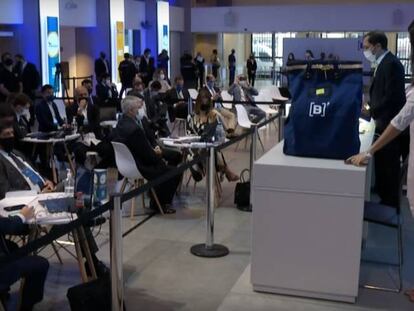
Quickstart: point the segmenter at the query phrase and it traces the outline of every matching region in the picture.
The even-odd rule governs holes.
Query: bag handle
[[[243,183],[248,182],[246,181],[250,181],[250,170],[248,169],[244,169],[240,174],[240,181]],[[249,175],[248,180],[245,178],[245,174],[248,173]]]

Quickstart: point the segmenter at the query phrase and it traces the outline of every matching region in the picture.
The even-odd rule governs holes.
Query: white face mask
[[[164,80],[165,79],[165,75],[163,74],[162,74],[158,77],[160,77],[160,80]]]
[[[145,116],[145,111],[143,107],[138,110],[137,118],[140,120],[142,120],[146,115]]]
[[[366,59],[372,63],[376,61],[376,58],[375,53],[374,55],[370,49],[366,49],[368,50],[364,50],[364,52],[363,52]]]

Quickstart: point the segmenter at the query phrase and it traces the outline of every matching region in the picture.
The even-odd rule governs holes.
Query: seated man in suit
[[[144,100],[144,97],[145,85],[139,77],[136,77],[134,80],[132,89],[128,91],[127,95],[139,97],[140,99]]]
[[[234,132],[237,125],[237,119],[234,113],[224,107],[222,103],[223,100],[221,95],[221,91],[215,84],[216,79],[212,74],[208,74],[206,78],[206,85],[199,90],[205,90],[211,94],[212,101],[215,102],[215,109],[223,116],[226,130],[229,137],[234,136]]]
[[[2,122],[0,122],[0,200],[4,198],[6,193],[12,191],[17,191],[30,190],[39,193],[51,192],[56,190],[61,191],[63,190],[61,184],[55,186],[51,181],[44,178],[35,170],[22,154],[14,150],[14,132],[11,124]],[[98,248],[90,231],[85,228],[86,237],[91,251],[93,263],[97,271],[98,275],[104,274],[107,269],[103,263],[99,261],[96,255]]]
[[[184,81],[181,76],[177,76],[174,80],[175,86],[166,92],[164,100],[168,106],[168,110],[170,122],[174,122],[175,118],[187,119],[188,113],[188,107],[187,107],[190,96],[188,89],[184,87]]]
[[[167,125],[167,105],[163,101],[163,96],[158,93],[161,89],[161,85],[159,81],[154,81],[151,86],[144,91],[144,97],[146,109],[147,116],[153,129],[156,131],[159,137],[166,137],[170,135],[169,129]]]
[[[104,74],[100,79],[96,86],[96,94],[99,101],[100,105],[105,105],[106,107],[107,102],[110,101],[116,102],[118,98],[118,92],[115,84],[111,82],[111,78],[109,74]]]
[[[90,99],[90,103],[93,104],[98,105],[99,100],[97,96],[92,95],[93,91],[93,84],[92,80],[88,79],[84,79],[83,81],[82,79],[81,86],[82,86],[86,88],[88,92],[88,95]]]
[[[64,124],[63,120],[60,115],[57,107],[54,101],[55,96],[54,95],[54,88],[50,85],[47,84],[42,87],[41,92],[43,99],[36,105],[35,109],[36,117],[38,121],[39,125],[38,130],[41,132],[50,132],[55,131]]]
[[[126,145],[129,149],[134,157],[137,167],[144,178],[148,180],[153,180],[173,169],[164,162],[162,158],[162,150],[158,146],[153,148],[144,131],[142,123],[139,117],[139,111],[143,104],[142,100],[134,96],[127,96],[121,103],[123,112],[123,116],[118,122],[116,129],[116,140]],[[158,186],[154,187],[163,209],[165,213],[176,213],[171,207],[172,202],[182,175],[178,175],[171,178]],[[151,196],[151,206],[156,212],[157,208],[153,199]]]
[[[10,286],[22,278],[24,279],[22,293],[20,311],[32,310],[35,304],[43,300],[44,286],[49,267],[48,259],[35,255],[33,256],[25,256],[9,262],[0,265],[0,292],[7,292]],[[8,217],[0,217],[0,257],[5,256],[19,247],[15,243],[5,239],[5,235],[24,235],[28,233],[28,228],[25,222],[33,217],[34,214],[33,207],[26,206],[20,210],[19,215]],[[6,132],[3,127],[0,134],[0,145]],[[5,304],[6,297],[1,297],[3,298],[1,303]]]
[[[228,90],[228,93],[233,96],[234,101],[239,102],[245,102],[250,103],[243,105],[247,112],[251,121],[251,122],[255,123],[259,122],[266,117],[266,113],[254,105],[254,96],[258,95],[258,91],[254,88],[249,85],[247,79],[244,75],[240,75],[236,77],[235,81],[232,85]]]
[[[72,123],[75,119],[78,132],[82,134],[81,138],[79,140],[72,144],[71,148],[75,155],[75,159],[78,164],[85,165],[86,155],[88,151],[96,151],[102,160],[98,165],[99,168],[106,168],[114,162],[113,150],[111,145],[109,142],[105,141],[99,124],[99,107],[95,105],[91,104],[91,99],[88,95],[88,91],[85,87],[81,86],[75,89],[75,101],[72,105],[68,106],[66,110],[68,122]]]

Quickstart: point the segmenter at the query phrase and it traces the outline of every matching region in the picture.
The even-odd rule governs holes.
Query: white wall
[[[169,11],[170,17],[170,31],[173,31],[184,32],[184,8],[172,6],[170,6],[170,13]]]
[[[145,22],[145,2],[138,1],[132,0],[125,0],[124,4],[125,8],[125,28],[128,29],[140,30],[141,28],[141,22]]]
[[[254,6],[195,8],[191,8],[191,32],[267,32],[274,31],[278,32],[299,31],[359,31],[377,29],[385,31],[406,31],[408,24],[414,19],[414,3],[403,3],[401,4],[366,4],[360,5],[356,4],[350,5],[343,4],[331,5],[291,5],[269,6]],[[234,16],[234,21],[233,25],[226,25],[225,16],[230,13]]]
[[[96,0],[73,0],[73,2],[76,6],[76,8],[71,8],[68,4],[68,0],[59,0],[59,1],[60,26],[89,27],[96,27]]]
[[[0,0],[0,24],[22,24],[23,22],[23,0]]]

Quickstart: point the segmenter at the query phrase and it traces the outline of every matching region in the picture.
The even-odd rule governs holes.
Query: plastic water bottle
[[[67,169],[67,176],[64,182],[64,188],[65,194],[71,197],[73,197],[74,196],[74,192],[75,182],[74,178],[70,169]]]
[[[225,133],[224,128],[221,122],[219,121],[216,128],[215,139],[215,141],[219,143],[223,143],[225,140]]]

